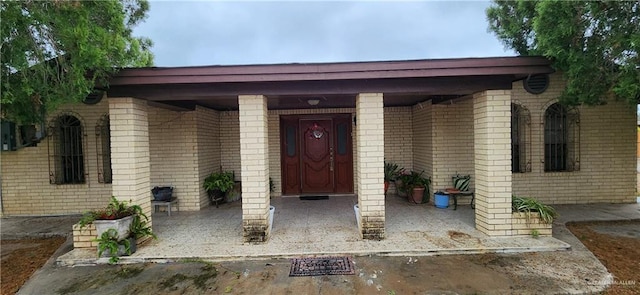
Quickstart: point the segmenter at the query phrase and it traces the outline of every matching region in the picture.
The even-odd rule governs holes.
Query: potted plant
[[[222,171],[222,172],[213,173],[205,178],[203,185],[203,187],[209,196],[211,203],[216,202],[223,201],[225,196],[227,192],[233,189],[235,185],[234,176],[234,172],[226,172]]]
[[[120,256],[128,256],[137,251],[137,242],[147,237],[157,239],[157,237],[148,225],[148,217],[144,214],[135,214],[133,216],[128,235],[125,239],[119,240],[120,233],[115,228],[109,228],[98,236],[94,241],[98,242],[98,257],[110,257],[109,262],[114,264],[118,261]]]
[[[399,179],[402,183],[402,187],[398,189],[405,192],[410,202],[413,202],[417,204],[423,203],[427,203],[429,200],[429,191],[430,179],[423,176],[424,171],[420,172],[412,171],[409,173],[400,175]]]
[[[548,205],[542,203],[532,198],[512,196],[512,211],[517,212],[524,213],[528,221],[531,219],[532,215],[536,214],[543,223],[547,224],[551,224],[556,216],[557,218],[557,213],[554,208]]]
[[[386,195],[387,192],[389,187],[390,182],[395,182],[405,169],[398,166],[400,165],[394,163],[386,162],[385,160],[384,165],[384,194]]]
[[[98,257],[109,257],[109,263],[114,263],[118,262],[120,256],[126,256],[130,255],[136,251],[136,241],[135,237],[131,236],[125,239],[121,240],[118,239],[119,234],[117,230],[113,228],[109,228],[108,230],[102,233],[99,237],[94,240],[98,242]]]
[[[80,227],[83,228],[92,222],[95,225],[98,237],[100,237],[109,229],[114,229],[118,234],[117,239],[120,241],[128,237],[130,233],[130,228],[135,216],[142,217],[148,220],[148,217],[143,213],[142,208],[138,205],[127,204],[126,202],[120,202],[113,195],[110,202],[105,209],[89,211],[82,216],[79,222]]]
[[[138,240],[142,240],[146,238],[146,237],[150,237],[157,240],[157,236],[153,233],[151,228],[148,224],[148,217],[144,214],[135,214],[129,229],[130,236]]]

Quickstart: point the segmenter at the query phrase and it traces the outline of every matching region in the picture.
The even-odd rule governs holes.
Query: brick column
[[[473,94],[474,114],[474,132],[475,194],[475,221],[477,229],[488,235],[495,236],[512,236],[511,220],[512,216],[511,202],[512,192],[511,152],[511,94],[510,90],[491,90]]]
[[[270,199],[269,183],[268,118],[266,97],[258,95],[239,95],[238,100],[239,105],[240,139],[241,173],[242,191],[243,231],[244,242],[266,242],[270,233],[269,215]]]
[[[130,202],[141,206],[145,214],[150,218],[149,223],[151,225],[150,159],[147,107],[146,101],[133,98],[109,98],[109,108],[111,143],[111,157],[113,178],[112,183],[112,193],[118,200]]]
[[[363,239],[372,239],[377,240],[384,239],[385,233],[385,214],[384,181],[384,126],[383,93],[360,93],[356,99],[357,162],[357,182],[358,202],[360,209],[360,218],[359,229]]]

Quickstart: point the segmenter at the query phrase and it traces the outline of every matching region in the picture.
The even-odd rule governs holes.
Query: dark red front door
[[[283,194],[345,193],[353,193],[353,171],[351,133],[351,116],[347,114],[326,115],[288,116],[281,116],[282,164],[282,182]]]
[[[300,121],[301,143],[301,193],[315,193],[334,192],[333,162],[332,119],[324,120],[302,119]]]

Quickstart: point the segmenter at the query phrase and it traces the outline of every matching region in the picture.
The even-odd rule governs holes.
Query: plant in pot
[[[394,182],[399,179],[397,178],[403,173],[404,169],[404,168],[399,167],[399,165],[394,163],[384,161],[384,194],[386,195],[387,192],[389,187],[390,182]]]
[[[512,212],[520,212],[524,213],[528,221],[530,219],[533,213],[538,213],[539,217],[541,221],[547,224],[551,224],[554,219],[558,215],[554,208],[548,205],[544,204],[533,198],[512,196]]]
[[[233,189],[235,184],[234,179],[234,172],[221,172],[213,173],[205,178],[203,185],[203,187],[209,196],[211,203],[223,201],[227,192]]]
[[[412,171],[409,173],[400,175],[399,179],[402,183],[401,190],[405,192],[407,196],[409,201],[418,204],[425,203],[429,203],[429,191],[430,179],[423,176],[424,171],[420,172]]]
[[[94,241],[98,242],[98,256],[110,256],[110,263],[114,263],[118,261],[118,257],[122,255],[129,255],[136,250],[136,240],[149,236],[156,238],[156,235],[151,232],[151,228],[148,225],[148,217],[142,210],[141,206],[118,200],[113,195],[110,202],[105,209],[87,211],[81,218],[79,222],[80,227],[83,228],[90,224],[94,224],[97,232],[97,237]]]
[[[100,235],[94,241],[98,242],[98,257],[110,257],[109,263],[117,263],[120,256],[128,256],[137,251],[137,242],[148,237],[155,239],[157,239],[157,237],[148,225],[148,217],[144,214],[135,214],[129,229],[129,234],[127,238],[120,240],[118,239],[119,233],[116,229],[112,228],[108,229]]]
[[[136,216],[148,219],[148,217],[143,213],[142,208],[138,205],[132,204],[122,201],[118,201],[113,195],[110,202],[105,209],[103,209],[88,211],[82,216],[79,222],[80,227],[83,228],[92,223],[95,225],[98,237],[100,237],[109,229],[114,229],[118,234],[117,238],[119,242],[130,236],[130,228],[133,221]]]
[[[98,242],[98,257],[109,257],[109,263],[117,263],[120,256],[126,256],[130,255],[136,251],[136,242],[135,238],[131,237],[122,240],[118,240],[118,236],[119,234],[117,230],[113,228],[109,228],[108,230],[104,232],[97,238],[94,241]]]

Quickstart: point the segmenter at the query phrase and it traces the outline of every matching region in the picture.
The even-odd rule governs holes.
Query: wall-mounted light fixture
[[[320,100],[318,99],[311,99],[307,100],[307,103],[312,106],[315,106],[319,104]]]

